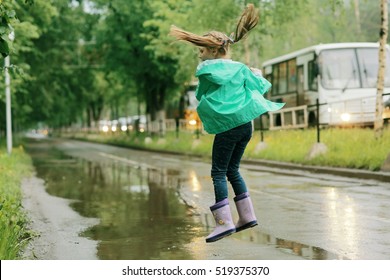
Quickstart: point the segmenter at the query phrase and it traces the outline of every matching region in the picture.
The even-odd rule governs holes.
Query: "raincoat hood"
[[[202,76],[211,82],[219,85],[223,85],[231,81],[233,77],[239,73],[245,65],[241,63],[227,59],[214,59],[212,60],[207,60],[198,65],[196,75],[197,77]]]

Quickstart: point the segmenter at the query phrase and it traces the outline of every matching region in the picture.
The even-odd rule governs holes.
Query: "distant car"
[[[117,120],[112,120],[111,123],[111,131],[113,132],[117,132],[119,129],[119,121]]]
[[[118,132],[135,131],[138,129],[139,132],[144,132],[146,131],[146,127],[147,119],[145,115],[133,115],[135,116],[121,117],[116,120],[100,120],[99,123],[99,131],[106,133],[109,132]]]
[[[137,130],[137,128],[139,132],[145,132],[146,130],[147,119],[145,115],[135,115],[130,117],[131,119],[131,130]]]
[[[127,124],[128,118],[124,117],[122,117],[118,119],[119,124],[118,127],[119,125],[120,130],[124,132],[128,130],[128,122]]]
[[[111,122],[107,120],[100,120],[99,123],[99,131],[107,133],[108,132],[109,132],[111,126]]]
[[[29,131],[24,135],[28,138],[37,139],[41,139],[49,137],[48,136],[48,129],[33,129]]]

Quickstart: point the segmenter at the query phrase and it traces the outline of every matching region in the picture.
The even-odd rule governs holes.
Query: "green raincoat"
[[[254,119],[265,112],[280,110],[284,105],[284,103],[277,103],[267,100],[262,96],[271,88],[271,83],[262,77],[254,74],[245,64],[227,59],[215,59],[202,62],[198,67],[196,73],[199,83],[196,92],[196,97],[199,102],[197,109],[198,114],[206,131],[211,134],[217,134],[231,129],[248,122]]]

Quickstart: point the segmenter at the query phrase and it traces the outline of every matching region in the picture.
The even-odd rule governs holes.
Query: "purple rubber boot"
[[[236,231],[236,228],[233,221],[230,210],[228,199],[227,198],[223,200],[210,207],[210,209],[214,217],[216,223],[216,227],[213,232],[209,234],[206,238],[206,243],[214,242],[227,236],[230,235]]]
[[[239,219],[236,225],[236,232],[238,232],[248,228],[256,226],[258,224],[257,221],[254,211],[251,199],[248,192],[246,192],[236,196],[234,199],[238,213],[239,217]]]

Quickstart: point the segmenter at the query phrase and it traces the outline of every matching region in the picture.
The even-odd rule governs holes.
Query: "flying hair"
[[[248,32],[256,26],[259,20],[258,12],[256,10],[253,4],[248,4],[241,17],[237,25],[234,38],[234,42],[238,42],[239,41],[246,36]]]
[[[176,37],[177,40],[181,40],[189,42],[197,46],[206,47],[221,47],[223,42],[219,40],[212,36],[205,36],[207,35],[202,36],[183,30],[173,25],[172,24],[170,31],[170,35]]]
[[[246,37],[249,31],[254,28],[257,24],[259,19],[258,13],[253,4],[248,4],[241,16],[237,24],[235,31],[230,37],[225,34],[221,32],[215,31],[211,31],[201,36],[184,30],[172,25],[170,31],[169,35],[173,36],[178,40],[186,41],[200,47],[217,48],[218,50],[226,53],[230,44],[233,44],[237,42]]]

